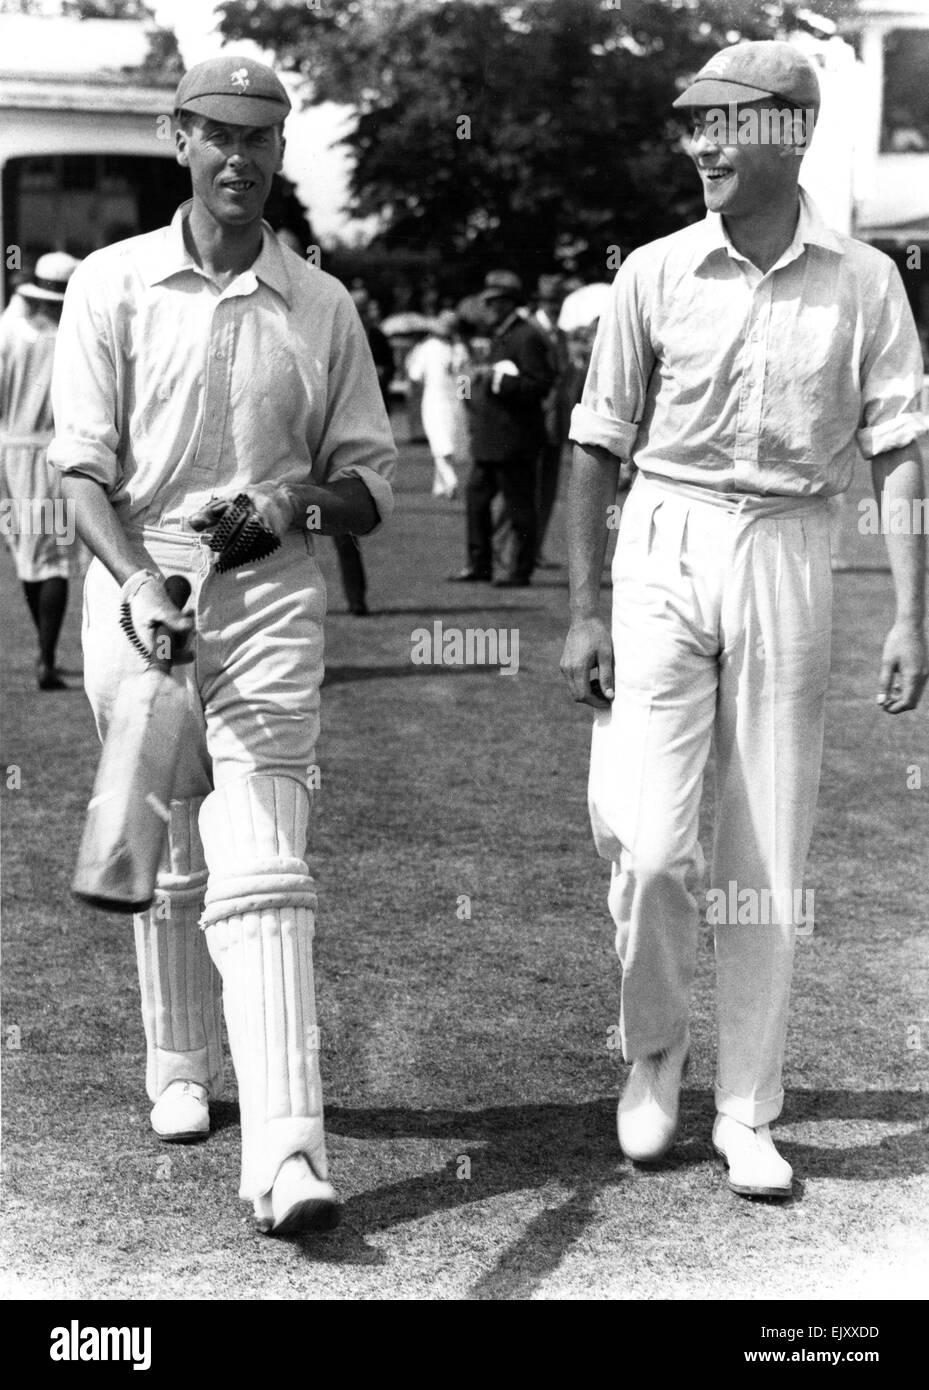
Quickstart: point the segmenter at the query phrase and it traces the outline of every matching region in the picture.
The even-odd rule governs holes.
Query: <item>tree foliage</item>
[[[250,39],[275,53],[282,66],[305,77],[308,102],[351,102],[358,120],[347,141],[354,155],[351,211],[358,216],[380,215],[386,246],[429,248],[445,263],[466,262],[473,268],[501,260],[531,275],[560,259],[602,276],[610,244],[629,248],[666,233],[699,216],[699,191],[669,107],[682,81],[719,48],[740,38],[772,37],[819,22],[804,5],[744,0],[528,0],[508,5],[494,0],[303,0],[226,0],[220,29],[228,39]],[[850,13],[852,0],[826,0],[817,10],[835,19]]]

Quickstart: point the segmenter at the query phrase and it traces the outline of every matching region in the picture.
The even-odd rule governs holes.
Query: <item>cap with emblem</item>
[[[505,270],[496,270],[488,273],[485,279],[484,286],[480,297],[485,302],[501,298],[514,299],[518,304],[523,298],[523,288],[521,280],[515,273]]]
[[[706,108],[758,101],[768,98],[781,99],[791,106],[819,111],[820,89],[816,72],[811,62],[793,45],[780,40],[764,40],[737,44],[722,50],[707,62],[687,88],[672,104],[677,108],[697,107]]]
[[[37,261],[32,281],[19,286],[18,293],[28,298],[59,302],[64,300],[67,284],[80,262],[69,254],[62,252],[53,252],[42,255]]]
[[[291,102],[281,81],[271,69],[250,59],[226,56],[208,60],[193,67],[181,79],[175,97],[175,115],[182,109],[228,124],[256,127],[275,125],[284,121],[291,109]]]

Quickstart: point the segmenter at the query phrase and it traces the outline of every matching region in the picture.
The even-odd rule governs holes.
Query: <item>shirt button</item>
[[[219,349],[215,351],[214,356],[216,360],[223,360],[225,356],[223,350]]]

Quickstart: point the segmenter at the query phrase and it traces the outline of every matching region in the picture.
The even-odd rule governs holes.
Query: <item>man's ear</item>
[[[275,172],[280,173],[282,172],[284,158],[284,154],[286,146],[286,140],[282,129],[279,138],[279,148],[278,159]]]
[[[176,161],[182,167],[189,168],[189,160],[188,151],[190,136],[179,124],[175,131],[175,144],[176,148],[175,153]]]
[[[813,111],[797,109],[793,112],[791,132],[791,150],[794,155],[802,158],[809,146],[815,125],[815,117]]]

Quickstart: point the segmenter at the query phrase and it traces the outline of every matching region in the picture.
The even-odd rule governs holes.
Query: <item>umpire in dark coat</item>
[[[494,582],[501,587],[528,586],[535,565],[537,546],[536,479],[537,459],[545,437],[542,403],[555,380],[549,348],[541,332],[517,312],[524,299],[520,279],[508,270],[488,273],[481,298],[493,331],[487,362],[472,369],[470,425],[473,466],[466,490],[468,559],[467,569],[450,578],[457,582],[480,582],[492,579],[492,501],[501,491],[515,535],[511,572]]]

